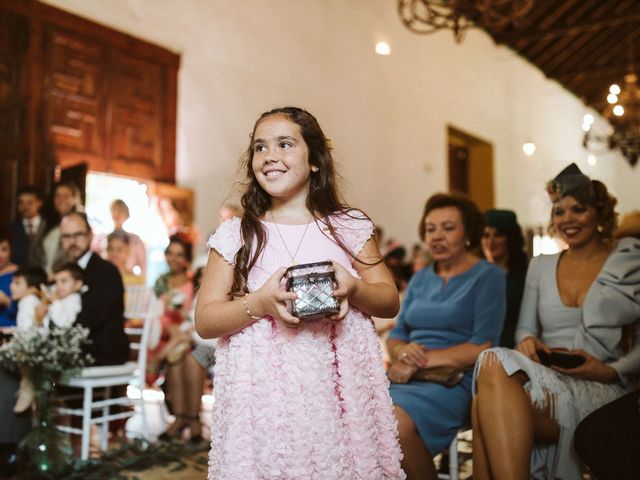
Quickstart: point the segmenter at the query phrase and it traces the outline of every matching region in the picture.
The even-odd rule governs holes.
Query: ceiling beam
[[[557,74],[553,77],[562,80],[569,80],[580,75],[587,75],[590,77],[611,75],[619,72],[623,72],[622,76],[627,73],[630,67],[628,61],[627,63],[604,66],[599,68],[591,68],[585,65],[582,69],[578,69],[571,71]]]
[[[640,28],[640,14],[626,15],[600,20],[558,29],[529,34],[523,34],[516,31],[507,35],[499,34],[494,34],[499,43],[506,43],[516,45],[520,42],[525,42],[549,40],[557,38],[616,27],[628,24],[638,23]]]

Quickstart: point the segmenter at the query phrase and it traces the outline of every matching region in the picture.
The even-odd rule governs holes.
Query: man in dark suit
[[[115,266],[90,250],[92,234],[86,215],[79,212],[73,212],[63,217],[60,224],[62,246],[69,261],[75,262],[85,270],[85,283],[89,290],[82,294],[82,309],[75,321],[89,329],[91,342],[87,349],[94,359],[96,365],[110,365],[121,364],[129,360],[129,342],[124,330],[124,289],[120,274]]]
[[[44,252],[42,244],[42,239],[46,230],[46,223],[40,214],[43,203],[41,193],[35,188],[31,186],[23,186],[18,191],[18,209],[19,217],[10,224],[10,230],[12,253],[12,262],[22,266],[43,266],[44,262]]]

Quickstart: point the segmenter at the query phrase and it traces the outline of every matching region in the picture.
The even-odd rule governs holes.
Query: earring
[[[602,232],[603,234],[604,228],[602,225],[598,224],[596,228],[597,232],[601,234]]]
[[[471,244],[470,240],[467,239],[465,242],[465,245],[467,248],[471,246]]]
[[[317,173],[319,170],[319,168],[317,166],[313,165],[311,166],[311,170],[313,173]]]

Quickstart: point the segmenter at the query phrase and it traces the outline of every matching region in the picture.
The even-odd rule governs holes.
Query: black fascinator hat
[[[594,193],[591,180],[588,176],[584,175],[575,163],[572,163],[565,168],[553,179],[547,183],[547,191],[552,201],[554,202],[568,195],[575,197],[582,203],[591,204]]]

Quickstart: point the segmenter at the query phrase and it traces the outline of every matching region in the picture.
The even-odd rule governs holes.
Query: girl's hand
[[[581,349],[567,351],[568,353],[581,356],[585,358],[585,362],[580,366],[573,368],[563,368],[556,366],[552,366],[551,368],[561,373],[577,378],[588,380],[597,381],[603,383],[614,383],[620,380],[616,370],[602,362],[585,351]]]
[[[287,268],[282,266],[270,277],[261,288],[252,293],[246,298],[250,311],[252,315],[261,317],[267,315],[280,319],[286,326],[294,328],[299,327],[301,323],[299,318],[295,317],[287,310],[285,300],[295,300],[298,296],[294,293],[285,291],[282,285],[282,280]]]
[[[387,373],[389,380],[394,383],[408,383],[418,369],[418,367],[413,365],[408,364],[403,361],[396,361],[390,368]]]
[[[529,336],[520,342],[516,347],[516,351],[518,351],[534,361],[540,364],[540,360],[537,354],[537,350],[542,350],[547,353],[551,353],[551,350],[540,340],[533,336]]]
[[[356,287],[357,279],[346,270],[342,265],[335,261],[332,261],[333,265],[336,283],[336,287],[333,292],[334,296],[339,303],[340,307],[340,311],[336,314],[326,317],[332,321],[341,321],[347,314],[349,306],[348,298]]]
[[[428,349],[420,344],[413,342],[411,342],[399,348],[396,353],[398,360],[414,367],[419,368],[424,368],[428,366]]]

